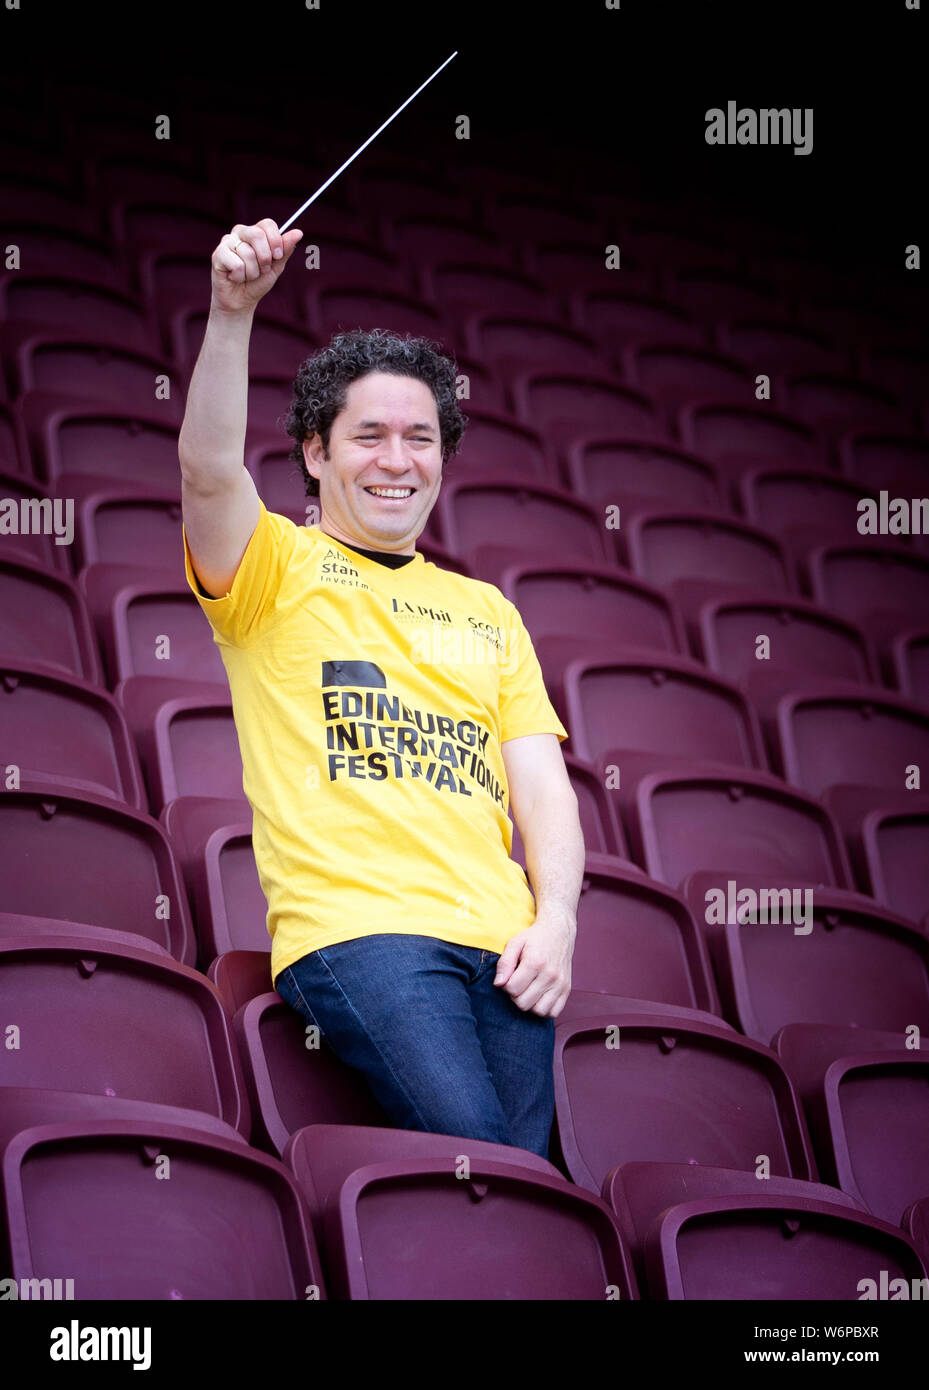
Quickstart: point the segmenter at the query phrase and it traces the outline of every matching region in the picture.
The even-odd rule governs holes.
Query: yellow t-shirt
[[[258,522],[228,595],[211,599],[201,595],[183,527],[186,579],[209,620],[227,672],[244,770],[243,789],[253,809],[253,844],[259,877],[268,905],[272,978],[311,950],[377,933],[423,934],[495,952],[535,918],[534,900],[523,869],[509,857],[513,837],[501,743],[526,735],[551,732],[562,742],[568,737],[548,698],[532,643],[514,605],[493,585],[438,568],[419,553],[396,570],[369,559],[315,527],[300,527],[261,504]]]

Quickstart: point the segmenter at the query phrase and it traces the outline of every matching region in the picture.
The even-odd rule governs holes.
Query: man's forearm
[[[519,828],[525,851],[529,879],[536,901],[537,916],[562,916],[574,926],[584,869],[585,847],[577,807],[577,799],[572,790],[539,799],[524,817]]]
[[[190,382],[184,418],[178,441],[178,453],[183,477],[188,484],[203,490],[228,483],[243,465],[247,421],[248,377],[248,352],[253,312],[227,313],[211,305],[205,336]]]

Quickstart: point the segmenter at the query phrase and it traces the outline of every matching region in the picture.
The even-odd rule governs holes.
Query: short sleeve
[[[501,742],[536,733],[556,733],[559,742],[564,742],[569,736],[551,704],[545,686],[541,669],[528,633],[516,608],[511,602],[506,601],[506,655],[501,668],[499,702]]]
[[[204,595],[198,582],[185,530],[182,526],[186,579],[219,639],[235,646],[246,646],[264,633],[274,620],[277,602],[284,576],[294,553],[297,535],[297,526],[286,517],[268,511],[261,499],[258,521],[244,553],[231,588],[225,596],[211,598]]]

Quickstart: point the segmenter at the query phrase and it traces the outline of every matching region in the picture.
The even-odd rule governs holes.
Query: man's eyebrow
[[[356,426],[357,429],[373,428],[385,428],[384,422],[375,420],[362,420]],[[407,428],[426,431],[434,433],[434,428],[427,422],[415,422]]]

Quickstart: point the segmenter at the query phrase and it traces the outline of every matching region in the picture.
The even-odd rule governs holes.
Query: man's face
[[[351,383],[346,392],[346,406],[332,423],[328,459],[324,457],[320,436],[314,433],[302,445],[308,473],[319,481],[322,530],[350,545],[411,555],[439,493],[442,473],[441,444],[437,408],[431,389],[421,380],[375,371]],[[383,496],[384,489],[401,496]]]

